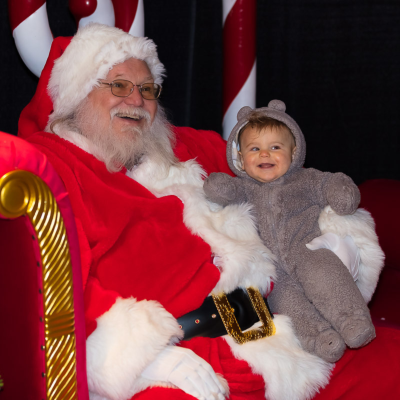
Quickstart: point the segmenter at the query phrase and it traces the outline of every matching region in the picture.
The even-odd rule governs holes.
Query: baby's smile
[[[258,165],[258,167],[263,169],[267,169],[271,168],[275,166],[275,164],[267,163],[262,163]]]

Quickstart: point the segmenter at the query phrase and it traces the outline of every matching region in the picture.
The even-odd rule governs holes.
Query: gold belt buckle
[[[276,330],[270,313],[259,290],[252,287],[245,288],[246,289],[252,304],[253,308],[256,312],[260,321],[262,322],[262,326],[256,329],[244,332],[243,333],[234,314],[234,310],[231,306],[224,292],[217,295],[212,295],[215,304],[219,314],[223,322],[228,335],[232,337],[238,344],[242,344],[251,341],[274,335]]]

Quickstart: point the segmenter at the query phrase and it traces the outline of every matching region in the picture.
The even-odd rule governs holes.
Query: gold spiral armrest
[[[28,216],[36,233],[41,258],[40,262],[42,269],[42,281],[43,287],[38,289],[43,296],[44,313],[41,319],[45,324],[45,344],[42,348],[45,352],[46,371],[41,374],[46,381],[47,399],[77,399],[76,372],[76,358],[75,325],[73,301],[72,269],[66,231],[61,214],[54,197],[47,185],[39,178],[30,172],[18,170],[7,173],[0,180],[0,213],[5,217],[14,218],[24,215]]]

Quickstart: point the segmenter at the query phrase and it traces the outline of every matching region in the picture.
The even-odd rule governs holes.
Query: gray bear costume
[[[317,221],[321,212],[328,204],[339,215],[353,214],[359,205],[360,195],[358,188],[349,177],[341,173],[322,172],[311,168],[307,169],[303,168],[306,151],[305,139],[298,125],[285,111],[285,104],[278,100],[272,100],[267,107],[254,110],[276,120],[283,122],[293,134],[296,144],[296,151],[289,169],[283,176],[272,182],[263,183],[251,178],[241,167],[241,162],[237,152],[238,133],[248,122],[249,114],[254,111],[249,107],[243,107],[238,114],[238,122],[232,131],[227,143],[227,160],[232,171],[236,174],[237,178],[221,173],[213,173],[204,182],[204,191],[210,200],[224,206],[229,204],[247,202],[253,205],[259,233],[266,246],[273,252],[277,259],[277,281],[269,299],[272,311],[290,316],[303,347],[328,361],[334,362],[342,356],[346,346],[357,348],[371,341],[376,336],[367,305],[348,270],[336,255],[328,249],[310,250],[305,245],[322,234]]]

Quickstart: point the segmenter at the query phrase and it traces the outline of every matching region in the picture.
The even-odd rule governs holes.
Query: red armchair
[[[44,155],[22,139],[0,132],[0,244],[1,264],[0,287],[0,306],[3,324],[0,334],[0,374],[2,381],[1,399],[88,399],[85,354],[85,340],[82,285],[81,281],[79,248],[74,219],[68,196],[61,181]]]

